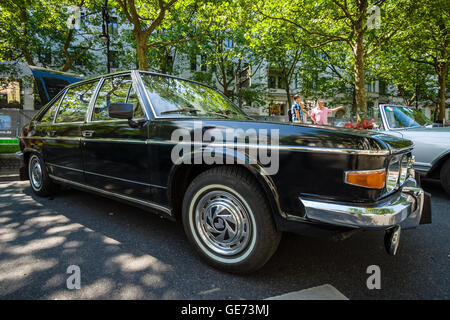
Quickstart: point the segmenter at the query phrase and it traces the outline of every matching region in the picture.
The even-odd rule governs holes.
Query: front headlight
[[[386,186],[387,191],[389,192],[394,191],[398,187],[400,172],[401,160],[401,156],[395,155],[391,160],[388,167]]]

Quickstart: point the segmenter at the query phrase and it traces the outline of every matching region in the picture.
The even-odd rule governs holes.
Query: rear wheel
[[[450,158],[446,160],[446,161],[441,168],[440,174],[440,178],[441,184],[448,195],[450,195]]]
[[[34,193],[40,196],[49,196],[55,193],[57,189],[57,185],[51,180],[49,176],[45,165],[41,157],[36,154],[32,154],[29,159],[28,165],[30,184]]]
[[[263,192],[260,187],[250,174],[240,168],[226,167],[218,167],[207,171],[195,178],[188,188],[184,197],[183,206],[183,225],[188,238],[202,258],[216,268],[233,273],[247,273],[259,269],[266,263],[276,250],[280,241],[281,233],[276,230],[268,203]]]

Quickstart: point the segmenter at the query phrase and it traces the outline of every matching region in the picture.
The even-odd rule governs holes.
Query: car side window
[[[95,90],[98,81],[94,81],[96,82],[92,82],[80,85],[76,87],[69,88],[60,105],[57,116],[55,121],[56,123],[67,122],[79,122],[85,120],[85,116],[87,112],[91,98]]]
[[[61,95],[44,114],[41,118],[40,121],[40,123],[52,123],[57,109],[60,102],[63,96],[64,95]]]
[[[129,74],[124,76],[119,76],[106,78],[98,94],[98,96],[94,106],[92,117],[92,121],[118,120],[109,116],[109,105],[112,103],[134,103],[134,119],[144,118],[144,113],[138,99],[137,95],[133,86],[131,77]]]

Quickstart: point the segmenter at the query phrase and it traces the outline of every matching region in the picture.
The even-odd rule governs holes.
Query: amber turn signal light
[[[384,188],[386,179],[386,170],[381,168],[380,170],[376,170],[354,171],[350,171],[346,172],[345,177],[345,182],[349,184],[363,187],[376,189],[380,189]]]

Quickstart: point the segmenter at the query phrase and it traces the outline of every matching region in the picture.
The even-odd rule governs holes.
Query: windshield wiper
[[[217,112],[209,111],[208,110],[208,114],[212,114],[216,115],[221,116],[227,119],[231,119],[230,118],[227,114]]]
[[[200,111],[194,108],[181,108],[179,109],[174,109],[160,112],[160,114],[168,114],[172,113],[187,112],[196,112]]]

